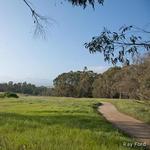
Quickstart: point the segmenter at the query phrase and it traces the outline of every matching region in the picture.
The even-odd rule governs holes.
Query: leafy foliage
[[[14,83],[11,81],[7,83],[1,83],[0,86],[0,92],[10,92],[19,93],[33,95],[52,95],[53,88],[52,90],[52,88],[48,88],[43,86],[39,87],[36,87],[35,85],[28,83],[25,82],[21,83]]]
[[[4,92],[4,97],[13,98],[19,98],[19,96],[15,93],[10,92],[6,92],[5,94]]]
[[[83,71],[79,71],[75,72],[71,71],[67,73],[64,73],[58,76],[54,81],[54,87],[55,95],[58,96],[76,97],[92,97],[92,85],[97,74],[92,71],[85,70]]]
[[[9,98],[19,98],[19,97],[16,93],[8,92],[4,92],[6,93],[1,93],[0,96],[0,98],[6,98],[4,97]]]
[[[122,99],[125,98],[145,100],[150,100],[150,55],[149,53],[146,55],[139,58],[141,59],[134,62],[136,63],[129,66],[127,65],[123,67],[112,67],[102,74],[97,74],[91,71],[88,71],[87,68],[83,71],[81,71],[73,72],[73,71],[59,75],[54,81],[54,94],[55,96],[76,97],[93,97],[98,98],[96,97],[103,98],[118,98]]]
[[[69,0],[67,1],[72,3],[72,5],[77,6],[83,6],[81,7],[86,8],[87,5],[92,5],[93,9],[95,5],[95,3],[97,3],[103,5],[104,1],[105,0]]]
[[[99,74],[98,78],[96,79],[95,80],[92,86],[93,86],[93,97],[97,97],[110,98],[119,98],[119,93],[115,91],[114,92],[113,85],[115,83],[114,76],[122,69],[119,67],[113,67],[115,68],[111,68],[107,70],[107,71],[102,74]]]
[[[85,43],[85,47],[89,50],[90,53],[94,53],[98,52],[103,53],[104,57],[104,60],[113,63],[111,64],[116,64],[119,62],[129,65],[130,61],[131,60],[129,59],[142,50],[146,50],[149,51],[150,49],[150,41],[148,40],[143,39],[139,34],[146,34],[150,35],[150,32],[144,30],[133,26],[124,26],[120,28],[118,32],[111,32],[109,29],[108,31],[105,27],[104,29],[99,36],[93,37],[91,41],[89,43]],[[137,34],[134,34],[136,30]]]
[[[94,81],[93,86],[93,97],[115,98],[128,98],[133,99],[150,100],[150,55],[148,54],[145,56],[141,57],[141,58],[140,62],[136,62],[136,64],[133,64],[129,66],[125,66],[121,68],[115,67],[108,70],[101,75]]]

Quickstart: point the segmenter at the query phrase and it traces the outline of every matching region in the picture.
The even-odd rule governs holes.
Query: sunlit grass
[[[113,101],[114,100],[110,101],[116,106],[118,110],[129,115],[145,122],[149,124],[150,124],[150,102],[146,101],[142,101],[130,100],[119,100],[115,101],[117,100]]]
[[[134,140],[121,133],[116,129],[109,123],[100,115],[93,109],[93,105],[101,101],[97,99],[83,99],[67,98],[45,97],[30,97],[22,97],[18,99],[0,99],[0,150],[123,150],[131,148],[129,147],[124,147],[123,142],[132,142]],[[131,149],[138,149],[136,147]]]

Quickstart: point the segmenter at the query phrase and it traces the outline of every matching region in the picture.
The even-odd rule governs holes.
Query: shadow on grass
[[[96,103],[92,105],[93,110],[97,112],[98,107],[104,105],[101,103]]]

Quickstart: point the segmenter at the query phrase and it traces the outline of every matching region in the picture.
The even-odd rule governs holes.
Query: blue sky
[[[98,71],[102,71],[111,66],[107,63],[103,61],[103,56],[100,54],[96,54],[92,55],[85,49],[83,44],[91,39],[91,37],[97,35],[102,31],[103,27],[106,27],[112,30],[117,30],[121,26],[125,24],[128,25],[137,25],[135,26],[143,27],[150,22],[150,0],[105,0],[104,6],[97,6],[95,11],[90,7],[84,10],[78,7],[73,7],[67,2],[61,5],[59,0],[30,0],[39,13],[49,17],[55,19],[56,23],[52,23],[47,34],[47,39],[43,40],[39,38],[34,38],[33,35],[34,27],[32,18],[30,12],[21,0],[1,0],[0,9],[0,69],[1,67],[0,76],[0,82],[9,81],[9,80],[20,81],[26,80],[30,82],[42,82],[39,84],[49,84],[58,74],[72,70],[82,70],[86,66],[91,69]]]

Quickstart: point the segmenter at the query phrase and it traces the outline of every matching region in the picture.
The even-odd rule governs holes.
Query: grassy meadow
[[[150,102],[148,101],[144,101],[128,100],[110,100],[110,102],[111,102],[116,106],[119,111],[131,116],[140,120],[143,120],[141,121],[148,123],[146,124],[150,124]]]
[[[93,107],[97,103],[101,101],[101,99],[88,99],[84,98],[80,99],[70,98],[44,97],[32,97],[28,96],[24,97],[23,96],[17,99],[13,98],[0,98],[0,150],[116,150],[137,149],[137,147],[126,147],[122,145],[125,141],[130,143],[134,140],[113,128],[113,126],[104,119]]]

